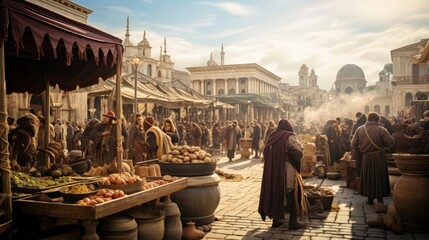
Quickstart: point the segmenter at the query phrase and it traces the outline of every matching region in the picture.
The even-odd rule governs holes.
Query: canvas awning
[[[77,86],[86,87],[98,83],[100,77],[106,79],[115,75],[118,54],[122,60],[122,40],[83,23],[73,20],[44,8],[23,0],[0,0],[0,46],[4,43],[7,93],[18,92],[26,92],[39,94],[46,90],[45,78],[49,80],[52,87],[58,84],[59,88],[66,91],[74,90]]]

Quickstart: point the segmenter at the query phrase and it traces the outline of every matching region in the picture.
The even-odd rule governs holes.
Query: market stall
[[[82,239],[99,239],[96,230],[98,222],[97,220],[102,218],[140,205],[151,201],[178,191],[187,187],[188,178],[182,178],[175,181],[137,192],[92,206],[81,206],[77,204],[60,202],[46,202],[40,200],[40,195],[35,195],[31,197],[17,200],[20,212],[27,214],[55,218],[59,218],[80,220],[82,225],[85,229],[85,233]]]
[[[100,78],[105,79],[116,76],[116,84],[120,86],[120,82],[123,47],[120,39],[80,22],[68,18],[46,9],[23,0],[0,0],[0,124],[0,153],[2,182],[1,187],[0,203],[5,216],[5,223],[0,221],[0,234],[11,228],[12,214],[10,172],[8,145],[7,105],[6,94],[27,92],[34,94],[46,93],[45,111],[46,122],[50,122],[49,111],[51,107],[50,98],[50,87],[57,86],[60,90],[72,91],[78,87],[85,87],[98,83]],[[118,144],[117,152],[118,168],[121,169],[122,148],[120,140]],[[118,98],[116,110],[117,115],[121,112],[120,87],[116,91]],[[49,135],[49,128],[46,128],[45,135],[47,140]],[[116,127],[121,128],[120,123]],[[117,137],[119,139],[120,128]]]

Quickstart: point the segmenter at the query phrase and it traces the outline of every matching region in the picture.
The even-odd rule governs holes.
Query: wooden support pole
[[[116,128],[116,132],[117,154],[117,165],[118,173],[122,173],[122,163],[123,149],[122,144],[123,140],[122,133],[122,125],[121,116],[122,108],[121,87],[121,81],[122,57],[122,53],[121,55],[122,50],[120,46],[117,46],[117,50],[118,54],[117,53],[116,72],[116,115],[117,119]]]

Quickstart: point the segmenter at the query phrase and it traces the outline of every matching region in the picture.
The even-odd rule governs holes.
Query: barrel
[[[34,234],[29,236],[28,239],[31,240],[55,240],[59,239],[64,240],[80,240],[81,238],[81,230],[79,226],[75,225],[60,225]]]
[[[134,218],[129,216],[123,215],[112,215],[101,219],[97,228],[97,232],[100,238],[100,239],[113,240],[138,240],[138,235],[137,224]]]
[[[177,204],[181,213],[181,219],[184,224],[189,221],[195,222],[197,226],[211,224],[214,220],[214,213],[220,202],[220,189],[219,187],[220,177],[215,173],[211,175],[194,177],[188,177],[188,187],[186,188],[171,194],[171,200]]]

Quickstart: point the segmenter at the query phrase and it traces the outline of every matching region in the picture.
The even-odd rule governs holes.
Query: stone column
[[[235,79],[236,85],[236,91],[235,91],[237,95],[239,92],[239,79]]]
[[[217,87],[216,80],[215,78],[213,81],[212,91],[212,95],[217,95],[217,90],[216,85]]]
[[[224,94],[227,95],[228,95],[228,79],[224,79],[225,85]]]

